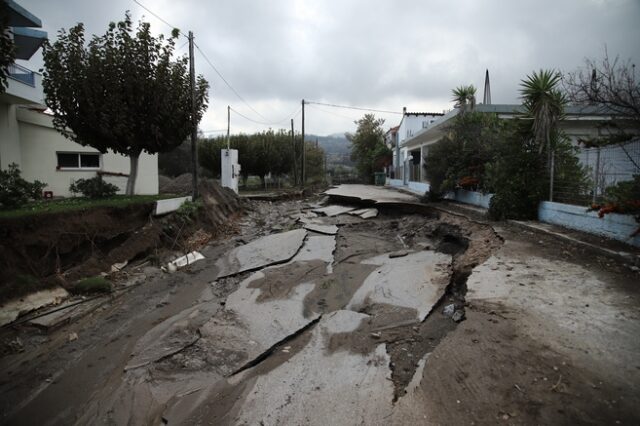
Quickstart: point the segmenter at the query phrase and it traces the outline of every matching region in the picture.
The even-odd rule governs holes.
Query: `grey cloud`
[[[280,1],[242,0],[221,2],[195,1],[140,0],[148,7],[174,25],[194,31],[198,45],[247,101],[269,119],[279,119],[295,110],[302,98],[387,109],[399,109],[405,105],[418,109],[442,110],[451,107],[450,90],[459,84],[474,83],[481,91],[486,67],[491,72],[493,102],[517,102],[519,81],[532,71],[541,68],[552,68],[567,71],[580,67],[585,57],[601,57],[606,44],[610,53],[638,61],[640,57],[640,26],[640,3],[636,0],[496,1],[390,1],[374,0],[310,1],[298,0]],[[41,18],[50,34],[81,21],[86,23],[88,32],[103,32],[109,21],[120,19],[128,8],[136,19],[145,14],[156,31],[167,33],[169,29],[132,1],[90,2],[75,0],[53,2],[17,0]],[[233,95],[201,57],[196,56],[197,69],[212,83],[212,104],[202,123],[203,129],[225,128],[227,104],[257,120],[262,120]],[[329,133],[353,129],[351,119],[360,115],[352,111],[331,110],[332,114],[315,109],[309,109],[310,132]],[[233,121],[237,130],[252,131],[263,127],[235,117]],[[387,124],[392,125],[396,118],[389,116]]]

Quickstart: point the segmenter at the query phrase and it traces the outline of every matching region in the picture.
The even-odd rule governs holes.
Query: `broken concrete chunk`
[[[217,279],[273,264],[285,262],[292,258],[299,250],[308,232],[302,228],[290,231],[271,235],[260,238],[249,243],[235,248],[225,256],[219,259],[216,263],[218,271]]]
[[[406,250],[400,250],[395,252],[389,253],[389,258],[395,258],[407,256],[410,253]]]
[[[338,231],[338,227],[335,225],[324,225],[313,223],[305,223],[304,228],[311,231],[328,235],[335,235]]]
[[[378,210],[374,208],[369,208],[371,209],[367,209],[358,215],[362,218],[365,219],[376,217],[378,214]]]
[[[313,212],[319,213],[329,217],[337,216],[338,215],[347,213],[356,209],[355,207],[351,207],[338,205],[332,205],[322,208],[314,209]]]
[[[205,258],[199,251],[194,251],[187,254],[176,259],[168,264],[169,270],[171,273],[171,265],[173,265],[177,270],[183,267]]]
[[[451,317],[453,321],[457,322],[461,322],[464,319],[465,315],[464,311],[462,310],[456,310]]]
[[[448,304],[450,305],[446,305],[443,310],[443,315],[450,317],[455,313],[455,305],[453,304]]]

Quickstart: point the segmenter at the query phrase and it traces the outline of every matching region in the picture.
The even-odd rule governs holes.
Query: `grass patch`
[[[135,196],[119,195],[102,199],[93,199],[82,197],[75,197],[53,200],[39,200],[25,205],[17,209],[0,211],[0,218],[17,218],[35,215],[49,214],[65,212],[78,211],[100,207],[124,207],[130,205],[148,203],[162,199],[173,198],[176,196],[169,194],[161,194],[159,195],[133,195]]]
[[[77,282],[73,287],[71,291],[76,294],[108,293],[112,292],[112,283],[105,278],[101,276],[97,276],[83,279]]]

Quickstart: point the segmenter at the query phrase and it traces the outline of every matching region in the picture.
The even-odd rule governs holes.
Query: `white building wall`
[[[408,114],[404,115],[398,131],[398,137],[401,145],[407,139],[416,135],[417,133],[425,128],[423,123],[428,123],[425,125],[428,125],[439,118],[441,116],[429,115],[416,115]]]
[[[16,119],[16,106],[11,104],[0,103],[0,169],[7,169],[11,163],[21,164],[21,160],[20,139],[18,123]]]
[[[53,192],[54,196],[70,196],[69,187],[76,179],[91,178],[97,175],[97,171],[125,174],[129,174],[130,162],[128,157],[110,152],[101,155],[99,169],[65,170],[57,170],[57,152],[98,153],[94,148],[83,146],[71,141],[63,136],[53,128],[51,117],[41,113],[27,110],[19,110],[18,117],[20,136],[21,164],[22,176],[29,181],[39,180],[48,184],[45,190]],[[144,153],[139,158],[139,170],[135,190],[135,194],[158,194],[158,173],[157,156]],[[126,185],[126,176],[105,176],[105,180],[116,185],[120,188],[120,193],[124,193]]]

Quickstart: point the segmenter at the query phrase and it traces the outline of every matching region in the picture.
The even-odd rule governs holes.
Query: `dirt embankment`
[[[0,303],[35,290],[58,284],[65,287],[83,277],[96,275],[109,269],[111,265],[152,255],[158,261],[163,249],[177,250],[193,248],[218,235],[226,229],[226,224],[242,211],[242,202],[236,194],[212,181],[200,182],[200,189],[202,208],[189,215],[170,215],[160,218],[152,217],[154,203],[137,204],[116,208],[101,207],[80,211],[32,216],[21,218],[0,220]]]

